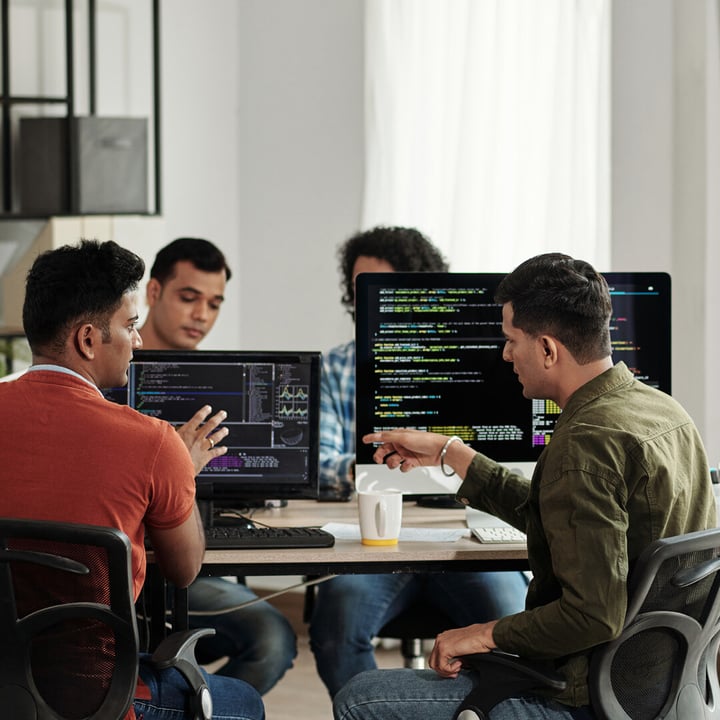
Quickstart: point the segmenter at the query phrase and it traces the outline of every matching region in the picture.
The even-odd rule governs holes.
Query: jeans
[[[183,676],[175,668],[159,671],[142,662],[141,656],[139,675],[150,689],[152,700],[135,699],[133,705],[137,720],[185,720],[188,716],[186,712],[188,698],[190,697],[190,688]],[[263,703],[260,695],[253,687],[244,682],[231,678],[208,674],[203,670],[213,701],[213,718],[219,720],[263,720],[265,716]]]
[[[262,601],[247,607],[227,613],[211,616],[190,614],[190,628],[210,627],[216,630],[216,635],[201,638],[197,644],[196,655],[199,663],[206,664],[228,655],[229,660],[216,674],[244,680],[262,694],[271,689],[292,665],[297,653],[295,634],[289,621],[268,602]],[[203,612],[236,606],[258,597],[246,585],[215,577],[200,577],[190,586],[188,596],[190,612]]]
[[[491,620],[523,610],[527,584],[524,573],[508,572],[414,574],[344,575],[319,584],[309,630],[311,648],[315,657],[318,673],[332,697],[357,673],[377,668],[372,641],[384,624],[395,617],[419,598],[443,611],[459,627]]]
[[[335,720],[416,720],[421,717],[431,717],[435,720],[452,720],[459,706],[474,686],[473,672],[462,672],[457,679],[444,679],[431,670],[398,669],[369,671],[353,678],[334,698],[333,711]],[[489,720],[593,720],[594,716],[589,708],[571,708],[544,697],[507,699],[495,706],[489,714]]]

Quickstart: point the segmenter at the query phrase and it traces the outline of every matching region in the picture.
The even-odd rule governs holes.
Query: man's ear
[[[84,323],[77,328],[74,334],[74,344],[79,355],[86,360],[93,360],[95,357],[95,346],[98,341],[98,337],[99,329],[90,323]]]
[[[546,369],[549,368],[557,362],[558,358],[558,350],[559,350],[557,341],[552,336],[541,336],[540,341],[544,358],[544,365]]]
[[[162,284],[155,278],[151,278],[148,283],[146,289],[146,300],[149,307],[152,307],[160,297],[162,290]]]

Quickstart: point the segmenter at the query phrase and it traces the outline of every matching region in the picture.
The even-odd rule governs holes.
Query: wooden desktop
[[[375,572],[418,572],[447,571],[450,562],[453,570],[473,570],[484,569],[507,570],[527,569],[527,554],[524,544],[484,545],[469,537],[452,542],[400,541],[396,546],[382,547],[363,546],[359,540],[338,539],[332,548],[254,550],[207,550],[201,574],[208,575],[242,574],[246,575],[325,574]],[[331,503],[308,500],[296,500],[281,508],[263,508],[252,513],[252,519],[259,524],[274,526],[322,526],[329,522],[358,524],[356,501]],[[432,528],[465,528],[465,509],[441,509],[420,507],[412,500],[403,504],[403,527]]]

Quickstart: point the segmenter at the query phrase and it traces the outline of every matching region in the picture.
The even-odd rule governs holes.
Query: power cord
[[[258,597],[254,599],[238,605],[211,611],[189,611],[188,616],[217,616],[229,613],[250,606],[259,602],[271,599],[279,596],[296,589],[309,587],[319,584],[336,577],[336,574],[332,574],[311,579],[284,588],[264,597]]]

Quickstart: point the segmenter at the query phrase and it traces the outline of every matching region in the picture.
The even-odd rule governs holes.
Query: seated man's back
[[[0,515],[108,526],[123,530],[132,543],[132,574],[135,599],[142,588],[146,566],[144,538],[146,529],[152,539],[156,562],[163,577],[184,588],[198,575],[204,553],[204,536],[195,500],[194,464],[182,439],[169,424],[107,401],[98,388],[124,386],[133,351],[142,344],[136,326],[138,320],[135,293],[144,270],[142,259],[112,242],[82,241],[77,247],[65,246],[39,255],[28,274],[23,312],[24,328],[33,354],[33,364],[21,378],[0,384],[0,404],[8,420],[0,444],[3,485]],[[137,694],[127,720],[137,715],[145,720],[184,716],[188,686],[176,670],[159,671],[141,663]],[[225,718],[263,718],[262,700],[252,687],[234,679],[205,677],[217,711]]]

